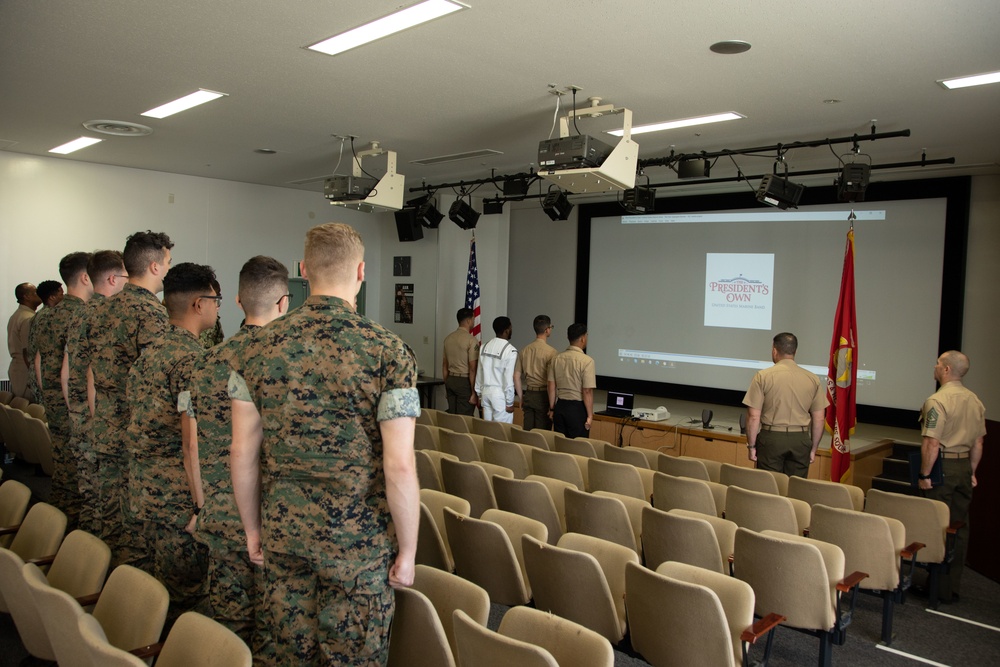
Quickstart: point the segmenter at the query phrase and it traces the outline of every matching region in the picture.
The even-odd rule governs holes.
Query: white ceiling
[[[633,110],[635,125],[731,110],[747,116],[740,121],[635,136],[643,159],[681,152],[711,151],[869,133],[872,118],[881,132],[911,129],[910,137],[861,144],[876,164],[916,160],[955,157],[956,166],[921,170],[926,175],[993,172],[1000,163],[1000,85],[947,92],[936,80],[1000,69],[1000,3],[996,0],[837,0],[829,3],[794,0],[466,0],[472,8],[331,58],[302,47],[412,3],[398,0],[167,0],[0,0],[0,148],[16,153],[50,155],[47,150],[82,135],[97,136],[80,125],[87,120],[104,119],[146,124],[155,130],[149,137],[111,137],[66,159],[313,190],[322,185],[294,186],[293,182],[333,173],[340,143],[331,135],[356,135],[358,148],[374,138],[398,153],[398,167],[410,187],[528,170],[536,160],[538,142],[549,136],[556,98],[548,93],[548,84],[581,86],[580,103],[592,95]],[[143,118],[139,113],[200,88],[226,92],[228,97],[166,119]],[[829,148],[792,150],[787,159],[792,172],[836,166]],[[478,149],[497,149],[502,155],[428,167],[410,164],[412,160]],[[708,46],[726,38],[751,42],[750,52],[728,56],[712,53]],[[578,122],[583,133],[598,135],[621,122],[619,116]],[[745,174],[770,172],[771,158],[737,158]],[[667,169],[646,170],[654,183],[677,180]],[[720,160],[712,176],[735,175],[733,163]],[[374,157],[364,165],[377,172],[385,163]],[[274,149],[275,155],[255,154],[258,148]]]

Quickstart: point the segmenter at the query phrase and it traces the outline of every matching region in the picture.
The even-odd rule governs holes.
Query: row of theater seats
[[[40,501],[27,510],[31,490],[17,481],[9,480],[0,485],[0,533],[5,541],[0,549],[0,610],[11,615],[26,651],[38,661],[56,661],[60,667],[142,667],[156,654],[158,667],[188,667],[200,665],[219,667],[251,667],[251,651],[240,638],[212,619],[190,611],[180,616],[163,644],[159,643],[168,611],[169,597],[166,588],[151,575],[128,565],[120,565],[107,577],[111,556],[110,548],[99,538],[78,529],[65,536],[66,516],[56,508]]]
[[[916,563],[929,568],[933,605],[937,577],[949,560],[955,526],[949,526],[947,508],[937,501],[871,490],[867,500],[859,487],[798,478],[695,459],[635,451],[588,439],[571,445],[557,434],[545,433],[546,444],[526,445],[527,433],[512,427],[509,441],[476,434],[474,421],[469,434],[418,424],[418,470],[420,474],[422,507],[419,562],[464,576],[486,589],[492,601],[508,605],[533,603],[594,630],[611,642],[619,642],[628,626],[625,600],[637,601],[624,588],[630,563],[643,569],[633,580],[677,561],[727,577],[732,574],[755,589],[757,616],[780,612],[786,625],[810,631],[821,638],[820,664],[828,664],[831,645],[843,642],[851,610],[841,610],[841,594],[859,588],[883,598],[882,641],[891,642],[894,605],[902,601]],[[539,562],[566,551],[589,554],[590,560],[576,556],[578,570],[565,563],[542,569]],[[756,568],[753,563],[786,562],[787,568]],[[760,557],[754,549],[784,551]],[[552,601],[557,592],[570,598],[558,603]],[[821,567],[798,568],[800,561]],[[656,641],[666,634],[660,624]],[[594,455],[569,453],[589,449]],[[817,586],[829,593],[817,597]],[[761,573],[781,572],[780,578]],[[627,457],[635,464],[618,463]]]
[[[53,468],[52,445],[46,421],[44,406],[38,404],[34,404],[21,397],[15,397],[10,391],[0,391],[0,440],[5,446],[8,452],[29,463],[39,466],[45,474],[51,476]]]

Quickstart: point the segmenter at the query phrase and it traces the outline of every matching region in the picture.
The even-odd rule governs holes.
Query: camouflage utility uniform
[[[127,391],[130,414],[127,436],[128,483],[126,515],[140,527],[149,550],[145,562],[148,571],[163,583],[170,595],[169,623],[182,613],[194,609],[204,601],[207,550],[184,529],[193,514],[194,507],[183,462],[181,427],[181,416],[177,410],[179,394],[187,384],[194,361],[203,349],[194,333],[170,324],[163,339],[150,345],[133,365],[128,376]]]
[[[279,665],[382,665],[386,661],[393,600],[387,574],[395,559],[396,544],[387,501],[380,421],[419,415],[419,399],[415,386],[417,371],[414,354],[396,335],[355,312],[349,304],[336,297],[313,295],[299,308],[259,331],[253,354],[239,362],[229,384],[234,400],[252,401],[261,415],[263,432],[261,456],[262,485],[261,538],[264,555],[269,622]]]
[[[45,409],[52,443],[53,469],[50,502],[67,514],[69,530],[78,525],[80,506],[75,458],[67,451],[70,433],[69,414],[62,389],[61,371],[71,323],[86,307],[86,303],[79,297],[67,294],[55,307],[43,309],[44,318],[36,315],[29,338],[30,344],[39,355],[42,385],[38,392]]]
[[[168,322],[166,310],[153,293],[128,282],[120,293],[100,301],[89,321],[84,353],[93,374],[96,394],[94,415],[91,422],[92,441],[97,454],[98,474],[97,488],[100,535],[112,548],[112,564],[132,563],[145,556],[146,550],[140,531],[136,526],[125,527],[123,511],[124,490],[128,488],[128,469],[125,450],[126,432],[129,422],[129,405],[126,399],[126,383],[130,368],[145,348],[164,337]]]
[[[84,307],[73,311],[67,330],[66,352],[68,359],[68,410],[70,433],[67,450],[77,466],[77,486],[80,499],[79,520],[80,528],[96,535],[102,534],[97,518],[97,486],[98,472],[96,455],[90,435],[90,415],[87,393],[87,372],[89,361],[84,353],[84,343],[88,336],[88,329],[98,305],[106,297],[99,293],[95,293]]]
[[[246,325],[227,341],[214,347],[195,361],[186,392],[182,390],[178,407],[197,421],[198,455],[204,501],[196,526],[195,538],[208,547],[208,597],[213,617],[239,635],[253,650],[256,665],[269,650],[261,628],[255,633],[256,619],[262,606],[263,573],[250,562],[243,527],[235,501],[230,470],[230,447],[232,439],[231,401],[227,389],[232,360],[253,344],[258,326]]]

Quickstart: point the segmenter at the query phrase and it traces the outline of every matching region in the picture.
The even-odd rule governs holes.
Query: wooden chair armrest
[[[957,520],[948,526],[946,530],[949,535],[956,535],[958,530],[965,526],[965,522]]]
[[[55,555],[50,555],[44,557],[26,560],[25,563],[35,564],[36,566],[51,565],[55,558]]]
[[[163,649],[163,642],[156,643],[133,649],[128,652],[142,659],[149,658],[158,655]]]
[[[809,527],[805,527],[807,528],[803,529],[802,533],[804,537],[808,537],[810,533],[810,531]]]
[[[867,573],[856,571],[842,579],[836,586],[837,590],[841,592],[848,592],[857,585],[865,578],[869,576]]]
[[[0,528],[0,536],[10,534],[16,533],[22,525],[18,524],[12,526]]]
[[[754,623],[741,634],[741,641],[751,644],[755,644],[758,639],[765,635],[787,619],[786,617],[773,613],[765,616]]]
[[[76,600],[81,607],[87,607],[96,604],[100,597],[101,593],[95,593],[93,594],[87,595],[75,598]]]
[[[900,553],[901,557],[906,559],[911,558],[921,549],[926,547],[926,545],[922,543],[918,542],[914,542],[904,548]]]

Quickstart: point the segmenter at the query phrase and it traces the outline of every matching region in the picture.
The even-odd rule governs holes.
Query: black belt
[[[947,459],[965,459],[969,458],[969,452],[955,453],[949,453],[941,450],[940,454],[942,458]]]
[[[761,424],[761,430],[765,431],[780,432],[807,432],[810,428],[807,426],[784,426]]]

